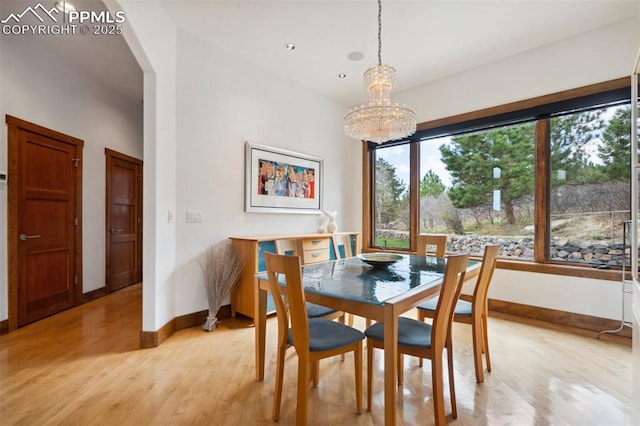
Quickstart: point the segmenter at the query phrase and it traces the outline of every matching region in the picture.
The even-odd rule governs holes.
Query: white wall
[[[204,286],[197,260],[206,245],[236,235],[314,232],[318,222],[317,216],[254,214],[243,213],[244,187],[244,144],[246,140],[317,155],[324,158],[325,178],[325,208],[339,211],[339,223],[342,229],[359,230],[361,213],[360,192],[361,171],[360,144],[347,139],[342,132],[342,118],[345,108],[291,82],[228,55],[186,34],[178,34],[158,2],[106,1],[108,8],[125,10],[130,29],[124,36],[145,73],[144,135],[145,169],[145,210],[143,316],[143,331],[155,331],[177,316],[206,309]],[[204,223],[186,223],[186,209],[204,210]],[[173,223],[168,220],[169,212],[173,217]]]
[[[411,90],[395,94],[394,99],[415,109],[419,123],[500,105],[619,78],[630,77],[638,44],[640,25],[637,18],[630,18],[624,21],[516,55],[438,80]]]
[[[142,105],[140,101],[123,98],[69,64],[53,53],[35,37],[18,36],[12,37],[2,36],[2,47],[0,85],[0,112],[3,123],[7,114],[84,140],[83,164],[83,293],[105,286],[105,147],[139,158],[143,157],[142,140]],[[7,302],[7,239],[3,236],[0,240],[0,320],[8,319]],[[2,235],[6,235],[7,197],[6,185],[1,185],[0,190],[0,226],[3,230]],[[0,134],[0,170],[7,171],[7,133],[4,129]]]
[[[491,107],[614,79],[630,76],[639,40],[640,24],[635,17],[606,27],[463,72],[396,95],[397,101],[409,105],[416,110],[419,122],[427,121]],[[496,299],[617,320],[621,318],[621,283],[617,282],[505,270],[497,270],[488,295]]]
[[[112,11],[120,9],[126,12],[127,25],[124,36],[144,72],[144,148],[145,158],[143,252],[143,331],[156,331],[175,317],[174,306],[174,291],[176,259],[176,224],[174,219],[176,206],[176,40],[175,27],[157,1],[144,2],[125,0],[109,0],[104,2]]]
[[[179,33],[177,47],[177,205],[176,214],[177,226],[175,307],[177,316],[205,309],[207,305],[201,273],[197,258],[208,244],[233,236],[314,233],[322,216],[302,214],[265,214],[244,212],[244,164],[245,141],[267,145],[322,157],[324,161],[324,208],[338,211],[338,223],[343,230],[357,231],[361,230],[361,176],[360,143],[349,139],[343,134],[342,120],[346,107],[318,95],[296,84],[230,55],[185,33]],[[204,223],[186,223],[186,209],[204,210]]]

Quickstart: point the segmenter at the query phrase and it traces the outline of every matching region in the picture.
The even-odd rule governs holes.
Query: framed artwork
[[[323,160],[318,157],[282,149],[247,142],[245,154],[245,212],[275,213],[296,213],[317,214],[322,212],[322,198]]]

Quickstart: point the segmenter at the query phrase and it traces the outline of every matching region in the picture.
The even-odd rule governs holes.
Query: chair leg
[[[424,320],[426,317],[424,313],[419,309],[417,311],[418,320],[421,322],[424,322]],[[422,368],[423,366],[423,358],[419,357],[419,367]]]
[[[306,425],[307,419],[308,391],[309,371],[310,363],[308,357],[300,357],[299,354],[298,363],[298,377],[296,423],[298,425]]]
[[[476,378],[477,383],[482,383],[484,380],[482,355],[484,343],[482,333],[482,324],[478,324],[478,322],[474,319],[472,322],[472,330],[473,350],[474,362]],[[480,317],[478,321],[483,321]]]
[[[448,340],[447,345],[448,373],[449,377],[450,397],[452,410],[452,417],[457,419],[457,406],[455,390],[454,371],[454,362],[452,344],[451,338],[449,336]]]
[[[400,352],[397,356],[397,377],[398,385],[402,385],[403,383],[404,359],[404,355]]]
[[[275,384],[274,401],[273,403],[272,418],[275,423],[279,420],[280,409],[282,396],[283,384],[284,363],[285,359],[285,348],[278,348],[277,356],[276,377]]]
[[[338,316],[338,322],[344,324],[347,322],[346,316],[348,315],[347,313],[343,313],[339,318]],[[341,357],[341,361],[344,361],[345,359],[345,354],[343,353],[339,356]],[[352,317],[353,316],[351,314],[350,317]],[[350,319],[352,323],[352,318]],[[317,385],[317,382],[314,384]]]
[[[488,319],[486,315],[483,315],[482,320],[483,337],[484,341],[484,346],[485,358],[487,366],[487,369],[490,373],[491,369],[490,356],[489,350],[488,331]]]
[[[417,317],[418,321],[424,322],[424,320],[426,316],[422,310],[420,309],[418,309],[417,312]]]
[[[373,383],[372,376],[373,372],[374,356],[373,344],[371,340],[367,338],[367,411],[371,411],[372,405]]]
[[[446,418],[444,410],[443,381],[442,347],[438,350],[434,350],[431,361],[432,369],[432,385],[433,401],[435,421],[435,425],[442,425],[446,424]]]
[[[317,361],[311,363],[311,378],[313,386],[313,387],[317,387],[319,378],[319,360],[315,360]]]
[[[356,395],[356,411],[359,415],[362,411],[362,351],[362,341],[359,341],[354,352],[355,377]]]

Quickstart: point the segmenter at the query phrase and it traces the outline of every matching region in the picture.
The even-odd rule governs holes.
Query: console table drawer
[[[302,250],[305,251],[312,250],[327,249],[329,248],[330,238],[302,238]]]
[[[328,247],[324,249],[312,250],[305,250],[303,253],[303,263],[306,264],[328,261],[330,258],[329,248]]]

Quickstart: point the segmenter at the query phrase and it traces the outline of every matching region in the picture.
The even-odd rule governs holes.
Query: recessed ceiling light
[[[346,74],[344,73],[339,73],[338,75],[339,79],[340,77],[341,79],[346,78]]]
[[[358,51],[356,51],[349,53],[347,56],[349,60],[354,61],[359,61],[363,59],[364,58],[364,54],[362,52]]]
[[[292,51],[296,48],[295,44],[291,43],[286,43],[285,46],[285,48],[291,51]]]
[[[56,9],[64,13],[75,12],[76,10],[75,6],[69,2],[65,1],[59,1],[54,4]]]

